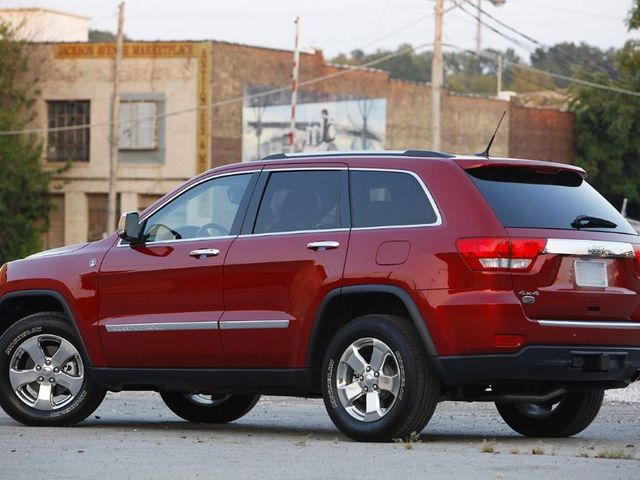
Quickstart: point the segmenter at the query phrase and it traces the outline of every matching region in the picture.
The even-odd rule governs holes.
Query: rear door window
[[[411,174],[404,172],[387,171],[351,170],[350,175],[352,218],[352,227],[357,228],[363,228],[389,226],[407,226],[433,224],[438,221],[438,216],[425,190],[419,181]]]
[[[271,173],[259,208],[254,229],[255,234],[318,230],[337,229],[343,227],[343,220],[340,207],[341,171],[337,170],[322,170],[320,171],[287,171]]]
[[[611,228],[593,227],[585,227],[580,230],[603,231],[631,234],[636,233],[620,213],[601,195],[577,173],[565,170],[537,171],[530,168],[514,167],[486,167],[467,170],[467,173],[489,203],[504,227],[523,228],[574,229],[571,225],[578,216],[586,215],[603,219],[615,223],[616,227]]]

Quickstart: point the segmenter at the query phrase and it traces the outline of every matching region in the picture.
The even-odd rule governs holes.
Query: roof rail
[[[418,150],[407,150],[403,152],[403,156],[420,157],[427,157],[434,158],[432,157],[445,158],[454,158],[455,155],[445,152],[438,151]]]
[[[446,152],[422,150],[380,150],[358,151],[337,151],[315,152],[278,153],[266,155],[260,160],[274,160],[293,159],[303,157],[321,157],[344,156],[403,156],[429,158],[453,158],[456,156]]]

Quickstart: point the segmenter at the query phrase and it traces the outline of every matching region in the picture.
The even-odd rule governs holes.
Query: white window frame
[[[144,151],[157,150],[158,146],[158,124],[157,120],[158,106],[158,102],[151,100],[122,100],[120,104],[120,127],[119,150],[132,151]]]

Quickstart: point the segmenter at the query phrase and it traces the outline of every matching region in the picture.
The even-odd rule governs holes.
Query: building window
[[[107,215],[108,199],[108,194],[87,194],[88,214],[88,228],[87,237],[88,241],[93,241],[102,239],[114,232],[120,216],[120,195],[118,192],[116,199],[116,224],[106,233],[105,228]]]
[[[163,92],[131,93],[123,92],[120,98],[120,119],[119,162],[126,164],[164,164],[165,152],[165,136],[166,123],[165,114],[166,96]]]
[[[157,109],[157,104],[153,101],[122,101],[120,107],[120,135],[119,146],[120,150],[155,150],[157,147],[157,125],[156,121]]]
[[[48,136],[47,159],[51,161],[75,161],[88,162],[90,158],[90,127],[67,130],[49,131]],[[90,124],[90,100],[76,100],[74,101],[47,101],[48,121],[48,128],[53,129]]]

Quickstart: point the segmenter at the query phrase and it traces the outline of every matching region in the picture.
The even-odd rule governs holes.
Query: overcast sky
[[[381,48],[392,49],[405,42],[416,46],[433,41],[433,0],[224,0],[206,1],[184,0],[126,0],[125,33],[134,39],[153,40],[212,39],[286,49],[292,49],[294,30],[293,21],[298,14],[301,18],[301,47],[306,48],[321,48],[327,57],[361,48],[368,52]],[[563,41],[586,42],[602,48],[619,47],[631,36],[624,23],[632,0],[508,0],[502,7],[495,7],[487,0],[483,0],[483,9],[506,24],[544,44],[552,44]],[[115,31],[118,0],[0,0],[0,8],[19,7],[43,7],[75,13],[91,17],[91,28]],[[474,20],[459,9],[446,14],[444,28],[445,42],[468,48],[475,48],[476,29]],[[483,46],[502,49],[513,46],[523,57],[528,58],[527,51],[486,28],[483,32]],[[510,36],[516,35],[502,27],[498,27]],[[452,4],[452,0],[445,0],[445,7]],[[633,38],[640,38],[636,32]]]

